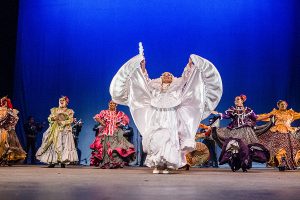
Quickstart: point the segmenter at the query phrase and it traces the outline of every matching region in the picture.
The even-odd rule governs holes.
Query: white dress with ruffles
[[[145,76],[140,67],[140,62],[145,58],[141,55],[137,55],[124,64],[119,70],[112,80],[110,87],[110,91],[113,101],[119,104],[129,106],[134,121],[143,138],[143,150],[148,154],[145,163],[148,167],[161,166],[166,165],[170,168],[177,168],[186,165],[185,154],[194,149],[195,143],[195,135],[200,121],[206,118],[219,102],[222,95],[222,81],[218,71],[211,62],[199,56],[192,54],[190,57],[194,63],[191,67],[187,66],[180,78],[173,78],[173,82],[168,86],[162,85],[160,78],[152,80]]]

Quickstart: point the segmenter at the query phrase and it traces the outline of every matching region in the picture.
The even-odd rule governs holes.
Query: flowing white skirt
[[[179,137],[179,126],[178,122],[176,108],[172,109],[155,109],[151,118],[149,121],[148,128],[149,132],[143,136],[143,146],[144,150],[147,154],[145,165],[149,167],[160,166],[165,166],[165,165],[169,168],[178,168],[186,164],[184,155],[188,152],[182,150]]]

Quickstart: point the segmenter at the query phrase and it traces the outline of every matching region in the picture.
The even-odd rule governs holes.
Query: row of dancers
[[[152,168],[154,174],[162,173],[167,174],[172,170],[202,162],[208,159],[207,148],[202,143],[196,142],[194,138],[209,137],[216,141],[223,148],[219,160],[220,164],[229,163],[234,172],[240,168],[246,171],[250,168],[252,161],[264,162],[282,169],[295,169],[299,163],[300,142],[298,137],[300,129],[291,127],[293,121],[300,118],[300,114],[291,109],[287,109],[287,101],[281,101],[277,103],[278,108],[266,114],[256,115],[251,108],[244,106],[246,95],[240,95],[235,98],[234,105],[223,113],[214,111],[221,98],[223,89],[221,76],[213,64],[209,61],[195,54],[191,55],[181,77],[176,78],[170,72],[166,72],[156,79],[152,79],[148,76],[143,48],[140,43],[138,55],[132,58],[123,65],[113,78],[110,87],[110,92],[112,99],[109,104],[109,109],[102,111],[93,118],[102,125],[98,134],[90,147],[92,149],[91,164],[103,168],[116,168],[125,166],[135,158],[135,151],[133,145],[124,138],[122,127],[128,124],[129,120],[127,115],[115,108],[117,104],[128,106],[136,126],[142,136],[143,151],[147,154],[145,165]],[[79,161],[72,133],[72,126],[74,115],[74,110],[68,108],[69,99],[65,96],[59,99],[59,106],[51,109],[51,113],[48,118],[49,127],[44,134],[42,144],[36,154],[36,158],[52,167],[59,162],[64,169],[66,164]],[[0,153],[7,160],[22,160],[26,156],[19,143],[14,130],[17,120],[17,111],[13,109],[9,98],[2,98],[1,103],[1,117],[0,128],[1,132]],[[220,128],[201,125],[205,133],[197,133],[199,123],[213,113],[215,118],[232,120],[228,127]],[[262,127],[256,127],[256,121],[269,121],[274,120]]]
[[[300,114],[291,109],[287,109],[287,101],[277,101],[277,108],[269,113],[265,114],[256,115],[252,109],[243,105],[246,100],[246,95],[240,95],[235,98],[234,105],[223,113],[213,112],[215,119],[231,119],[231,123],[226,128],[217,128],[212,122],[210,126],[201,123],[199,127],[202,131],[196,133],[195,140],[201,138],[214,139],[222,149],[221,155],[219,159],[221,165],[227,162],[231,165],[229,157],[226,157],[226,153],[236,153],[241,163],[241,167],[245,171],[250,168],[252,159],[247,146],[261,148],[265,154],[270,153],[263,161],[269,165],[281,169],[295,169],[299,164],[300,141],[299,140],[299,129],[291,126],[292,122],[300,118]],[[117,168],[126,166],[135,159],[136,153],[133,145],[124,136],[124,126],[128,125],[129,121],[129,117],[123,112],[117,110],[117,104],[110,100],[107,110],[103,110],[93,118],[101,125],[93,142],[90,146],[92,151],[90,161],[91,166],[96,166],[102,168]],[[41,162],[49,164],[50,169],[60,163],[61,167],[71,163],[78,162],[76,146],[77,141],[71,131],[74,131],[74,120],[72,117],[73,110],[67,108],[69,100],[66,96],[59,99],[59,106],[51,109],[51,113],[49,117],[49,127],[44,134],[42,145],[36,154],[36,156]],[[1,99],[1,133],[0,148],[1,162],[5,161],[9,164],[22,161],[26,158],[26,154],[22,148],[15,133],[14,128],[17,122],[17,110],[13,108],[10,99],[6,97]],[[203,143],[196,142],[195,149],[185,155],[187,169],[191,166],[199,165],[206,162],[212,154]],[[260,120],[271,121],[266,126],[260,127],[256,126],[256,121]]]

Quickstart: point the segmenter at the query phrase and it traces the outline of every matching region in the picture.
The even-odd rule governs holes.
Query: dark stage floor
[[[71,167],[64,169],[58,168],[50,169],[43,166],[14,166],[12,167],[0,167],[0,200],[13,199],[28,199],[33,200],[37,199],[41,200],[50,199],[71,199],[75,200],[79,199],[88,200],[111,199],[147,199],[151,200],[160,199],[167,199],[171,200],[176,199],[184,200],[195,199],[216,199],[220,200],[225,199],[244,199],[260,199],[265,200],[278,199],[300,199],[299,193],[300,189],[300,171],[295,171],[279,172],[273,169],[253,169],[246,173],[240,172],[233,173],[228,169],[204,169],[194,168],[190,171],[177,171],[176,173],[167,175],[153,175],[151,170],[147,168],[135,168],[131,167],[123,169],[106,170],[88,167]]]

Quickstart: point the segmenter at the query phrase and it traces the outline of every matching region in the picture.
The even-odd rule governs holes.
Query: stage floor
[[[227,199],[239,199],[248,200],[261,199],[265,200],[278,199],[300,199],[299,193],[300,189],[300,170],[294,171],[279,172],[274,169],[253,169],[246,173],[240,172],[231,173],[230,169],[197,168],[193,168],[189,171],[176,171],[176,173],[167,175],[163,174],[157,175],[152,175],[150,168],[138,168],[130,167],[122,169],[116,169],[112,170],[89,167],[69,167],[65,169],[58,168],[50,169],[43,166],[15,166],[11,167],[0,167],[0,200],[13,199],[31,200],[64,199],[70,199],[75,200],[79,199],[88,200],[113,199],[123,199],[138,200],[142,199],[157,200],[167,199],[171,200],[178,199],[182,200],[197,199]]]

